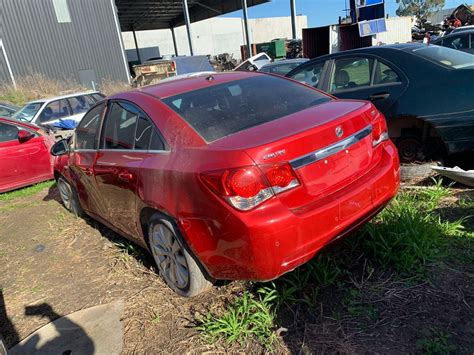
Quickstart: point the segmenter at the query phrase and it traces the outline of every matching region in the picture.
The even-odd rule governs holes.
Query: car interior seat
[[[342,89],[348,87],[349,83],[350,83],[350,79],[349,75],[346,70],[340,70],[336,72],[334,80],[335,89]]]

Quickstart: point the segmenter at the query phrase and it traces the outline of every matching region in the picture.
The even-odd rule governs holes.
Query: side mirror
[[[18,132],[18,140],[20,143],[24,143],[28,141],[34,137],[34,133],[31,132],[23,129],[19,129]]]
[[[59,156],[67,154],[69,151],[69,147],[68,140],[66,139],[62,139],[57,142],[52,146],[50,151],[51,155],[55,156]]]

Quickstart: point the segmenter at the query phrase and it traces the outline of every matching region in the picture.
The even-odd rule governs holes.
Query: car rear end
[[[209,210],[206,220],[213,221],[207,225],[209,236],[220,236],[224,239],[212,244],[215,248],[210,255],[209,250],[196,252],[213,277],[220,278],[238,278],[258,280],[271,280],[289,271],[310,259],[323,247],[335,239],[342,237],[369,220],[385,206],[399,189],[399,162],[395,147],[388,139],[385,117],[369,102],[334,100],[314,90],[287,80],[268,77],[267,82],[257,82],[260,92],[245,98],[248,115],[256,114],[241,125],[245,126],[241,130],[233,123],[209,123],[206,128],[196,127],[191,117],[188,121],[207,139],[217,138],[206,147],[209,151],[222,153],[240,151],[248,157],[252,163],[237,167],[231,160],[223,168],[200,171],[199,181],[207,189],[217,211]],[[299,93],[295,106],[283,97],[279,84]],[[183,232],[195,244],[192,227]],[[239,89],[231,87],[234,92],[244,93],[248,90],[242,82]],[[265,112],[265,97],[276,99]],[[271,94],[261,95],[266,86],[275,88]],[[234,110],[239,122],[245,121],[245,116]],[[230,125],[231,134],[222,125]],[[213,111],[207,111],[212,117]],[[214,221],[226,218],[218,223]]]

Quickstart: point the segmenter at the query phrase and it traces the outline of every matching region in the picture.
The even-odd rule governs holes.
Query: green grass
[[[270,349],[277,336],[273,331],[275,314],[272,309],[273,300],[276,297],[275,292],[257,291],[257,296],[246,290],[242,295],[237,298],[234,303],[230,304],[221,315],[216,315],[209,313],[206,318],[200,320],[197,329],[203,333],[205,338],[210,342],[214,342],[223,337],[227,342],[232,343],[238,342],[242,344],[251,337],[258,339],[263,345]]]
[[[26,96],[24,92],[15,90],[13,88],[9,90],[4,90],[0,96],[0,101],[3,102],[9,102],[15,105],[21,106],[25,104],[28,100],[29,101],[27,96]]]
[[[372,293],[378,290],[365,290],[363,294],[355,279],[368,279],[375,273],[393,274],[394,278],[417,281],[426,277],[426,267],[434,262],[451,257],[459,259],[459,248],[466,249],[466,254],[461,260],[470,261],[473,255],[471,243],[474,237],[474,233],[469,233],[464,230],[465,219],[450,221],[442,219],[437,210],[444,199],[452,195],[450,188],[445,186],[441,180],[435,180],[433,185],[422,189],[401,193],[375,218],[361,231],[347,238],[341,245],[322,252],[306,264],[270,283],[254,283],[240,296],[220,315],[208,314],[206,318],[200,321],[197,328],[211,341],[225,339],[231,343],[243,343],[252,335],[268,348],[276,338],[273,330],[276,326],[276,315],[283,309],[291,309],[293,314],[307,310],[319,305],[321,301],[320,296],[328,292],[341,294],[341,301],[333,309],[336,319],[338,314],[345,314],[355,318],[362,326],[379,321],[381,311],[371,299]],[[420,349],[427,352],[435,353],[439,350],[448,349],[446,339],[438,334],[437,338],[420,340]]]
[[[30,196],[37,193],[38,192],[51,187],[55,185],[55,181],[46,181],[20,189],[14,190],[10,192],[7,192],[0,194],[0,201],[10,201],[20,197],[23,197]]]

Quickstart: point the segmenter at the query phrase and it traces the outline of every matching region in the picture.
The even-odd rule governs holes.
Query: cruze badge
[[[344,133],[343,130],[341,126],[337,126],[335,131],[336,135],[338,138],[342,137],[343,133]]]
[[[285,151],[287,150],[283,149],[263,156],[263,159],[266,160],[274,158],[280,156],[284,155],[287,152]]]

